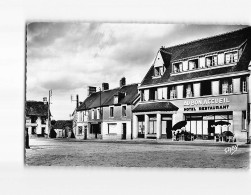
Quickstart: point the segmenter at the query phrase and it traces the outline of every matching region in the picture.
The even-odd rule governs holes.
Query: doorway
[[[208,120],[208,139],[214,139],[215,129],[216,128],[211,126],[214,124],[214,120]]]
[[[166,137],[167,139],[171,139],[172,137],[172,130],[171,132],[172,128],[172,120],[167,120],[166,123]]]
[[[122,123],[122,139],[126,139],[126,123]]]

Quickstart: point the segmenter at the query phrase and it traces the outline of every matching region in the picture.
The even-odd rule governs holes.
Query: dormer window
[[[154,76],[159,77],[157,76],[162,76],[164,74],[165,70],[165,66],[160,66],[158,67],[154,67]]]
[[[192,59],[194,60],[189,60],[188,63],[189,70],[191,70],[198,69],[199,65],[198,67],[199,62],[198,64],[198,59]]]
[[[173,72],[175,73],[182,72],[183,68],[182,66],[182,62],[178,62],[180,63],[174,63],[173,66]]]
[[[237,62],[238,60],[238,52],[236,51],[232,52],[225,53],[225,62],[226,64],[233,63]]]
[[[216,66],[217,64],[217,55],[212,55],[214,56],[210,56],[206,57],[206,67]]]

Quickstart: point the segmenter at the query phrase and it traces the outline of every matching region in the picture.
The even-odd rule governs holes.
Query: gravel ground
[[[187,168],[249,168],[250,148],[248,147],[238,147],[237,151],[233,154],[225,153],[225,148],[235,145],[233,144],[223,145],[205,144],[190,144],[166,142],[161,142],[157,143],[156,141],[135,142],[131,141],[127,142],[122,142],[89,141],[80,141],[63,139],[59,140],[40,138],[36,138],[34,139],[30,139],[30,145],[31,149],[26,149],[26,164],[29,166],[91,166],[114,167],[164,167]]]

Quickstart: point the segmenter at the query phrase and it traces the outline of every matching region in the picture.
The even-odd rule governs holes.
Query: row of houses
[[[146,74],[141,83],[131,84],[127,85],[124,76],[120,81],[119,87],[113,89],[109,89],[109,83],[102,83],[102,89],[98,91],[96,87],[89,87],[88,96],[80,105],[78,103],[73,115],[72,128],[72,133],[76,139],[123,139],[154,138],[159,139],[172,137],[172,126],[176,123],[183,120],[187,121],[186,130],[196,135],[197,138],[205,140],[213,139],[216,134],[228,130],[234,133],[237,141],[246,141],[250,131],[250,110],[251,96],[250,98],[251,84],[250,74],[251,68],[251,27],[174,46],[166,48],[162,46],[158,51],[153,63]],[[27,131],[31,134],[43,135],[47,133],[46,124],[48,123],[47,118],[46,104],[42,102],[38,103],[34,110],[29,108],[35,102],[28,102],[26,112],[26,123]],[[224,121],[230,123],[230,125],[221,127],[212,125],[218,121]],[[58,131],[57,134],[63,137],[69,137]],[[68,128],[67,132],[71,132]]]
[[[172,126],[176,123],[183,120],[187,120],[186,130],[196,135],[197,139],[214,139],[214,136],[222,131],[228,130],[233,132],[238,141],[246,141],[250,127],[250,106],[251,98],[249,94],[251,90],[250,72],[251,62],[251,27],[239,30],[166,48],[162,46],[158,51],[153,63],[141,83],[137,84],[125,85],[125,78],[122,78],[120,87],[113,89],[109,89],[108,84],[104,82],[102,90],[96,92],[94,87],[89,90],[91,92],[81,105],[75,110],[74,133],[77,139],[90,139],[94,138],[103,139],[123,139],[154,138],[159,139],[172,137]],[[226,121],[232,125],[220,127],[212,125],[218,121]]]

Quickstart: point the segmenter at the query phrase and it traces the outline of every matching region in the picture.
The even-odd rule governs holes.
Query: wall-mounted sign
[[[225,98],[209,98],[202,100],[203,99],[195,100],[188,100],[184,101],[184,106],[190,106],[205,105],[217,104],[221,104],[230,103],[230,101],[228,97],[223,97]]]

